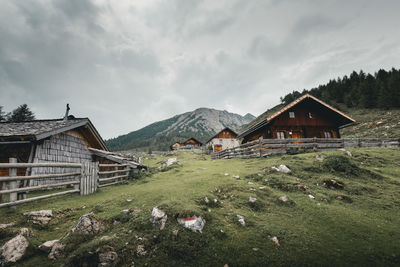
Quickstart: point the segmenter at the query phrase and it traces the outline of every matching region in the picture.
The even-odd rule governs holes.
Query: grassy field
[[[188,151],[175,154],[179,161],[179,166],[158,171],[159,162],[172,156],[152,156],[145,159],[145,163],[152,167],[152,172],[129,184],[100,189],[98,193],[88,196],[71,195],[19,206],[16,210],[0,209],[0,223],[17,222],[16,226],[0,234],[0,245],[14,236],[13,231],[27,225],[36,235],[29,239],[31,246],[19,266],[50,265],[98,266],[96,249],[106,246],[112,246],[119,255],[119,265],[126,266],[158,266],[267,266],[319,265],[330,266],[396,266],[400,264],[400,149],[350,149],[351,157],[344,151],[275,156],[259,159],[236,159],[211,161],[208,156]],[[38,245],[45,241],[61,238],[77,221],[80,216],[92,210],[107,226],[107,231],[95,236],[68,239],[66,259],[53,262],[47,259],[47,254],[37,249]],[[22,212],[41,209],[51,209],[57,214],[47,227],[39,227],[28,224]],[[194,233],[178,224],[176,217],[201,216],[207,221],[202,233]],[[156,230],[149,221],[152,209],[155,205],[167,212],[168,220],[164,231]],[[293,171],[288,174],[280,173],[270,168],[284,163]],[[343,188],[328,188],[323,182],[332,179],[343,184]],[[135,209],[140,212],[135,216],[121,214],[122,209]],[[136,253],[137,245],[144,245],[147,255],[141,256]],[[242,226],[238,221],[237,214],[244,216],[246,225]],[[270,240],[274,235],[279,239],[280,247]],[[284,202],[277,199],[285,194],[290,201]],[[111,236],[111,240],[100,240],[104,235]],[[249,197],[257,198],[255,203],[249,203]],[[211,200],[208,204],[204,201],[205,195]],[[324,157],[322,161],[316,159],[316,155]],[[178,235],[173,234],[178,229]]]

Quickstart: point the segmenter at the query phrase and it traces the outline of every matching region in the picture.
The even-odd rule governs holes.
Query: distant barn
[[[202,142],[201,142],[196,139],[192,137],[188,139],[183,142],[182,141],[181,148],[187,148],[187,149],[200,147],[202,146]]]
[[[227,127],[226,127],[208,140],[206,143],[206,147],[211,150],[214,151],[220,151],[228,148],[232,148],[240,145],[238,139],[236,139],[237,135],[234,131]]]
[[[190,149],[197,148],[202,146],[202,142],[201,142],[196,139],[192,137],[193,138],[190,138],[181,143],[180,142],[176,142],[170,146],[171,151],[172,150],[185,149]]]
[[[356,122],[355,120],[313,96],[309,94],[306,94],[291,103],[269,117],[265,120],[253,126],[238,136],[238,138],[243,138],[243,143],[255,140],[261,137],[265,139],[309,138],[340,138],[339,128],[345,125]]]
[[[81,163],[91,161],[97,161],[101,163],[122,163],[127,164],[133,168],[140,168],[140,165],[109,153],[106,144],[96,129],[88,118],[75,118],[69,115],[68,119],[40,120],[14,123],[0,122],[0,162],[5,163],[9,162],[9,158],[16,158],[19,163]],[[29,170],[18,169],[18,176],[55,173],[54,169],[47,167],[36,167]],[[51,181],[44,179],[31,180],[31,185],[51,183]],[[74,172],[69,168],[57,168],[56,172],[63,173]],[[8,176],[8,169],[0,169],[0,176]],[[61,178],[68,181],[68,177]]]

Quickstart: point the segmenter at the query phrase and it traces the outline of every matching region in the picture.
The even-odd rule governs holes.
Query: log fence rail
[[[380,139],[376,138],[372,139],[348,138],[347,139],[333,138],[328,139],[326,138],[310,138],[288,139],[264,139],[260,138],[260,139],[243,144],[237,147],[211,153],[211,159],[218,159],[241,158],[247,158],[262,157],[274,154],[285,154],[291,149],[320,151],[344,148],[347,147],[383,147],[387,148],[396,147],[400,147],[400,139]]]

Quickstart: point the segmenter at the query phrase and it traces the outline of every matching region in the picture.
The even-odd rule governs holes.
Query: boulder
[[[152,211],[152,216],[151,214],[150,222],[154,225],[160,230],[163,230],[165,226],[167,219],[167,214],[163,211],[159,209],[156,207],[154,207]]]
[[[93,234],[97,234],[104,230],[105,228],[103,224],[97,220],[97,219],[93,212],[84,215],[79,218],[78,222],[71,230],[71,232],[75,232],[84,234],[89,235]]]
[[[204,228],[206,221],[199,216],[200,217],[194,216],[193,217],[187,218],[179,218],[177,219],[178,223],[182,225],[186,228],[191,230],[194,232],[198,231],[201,233],[202,233],[202,229]]]
[[[15,222],[10,222],[12,223],[4,224],[0,224],[0,231],[5,230],[7,228],[15,225]]]
[[[307,196],[311,199],[315,199],[316,198],[312,195],[310,194]]]
[[[178,164],[178,162],[177,158],[169,158],[165,163],[166,167],[168,167],[175,164]]]
[[[21,259],[24,255],[29,245],[29,243],[27,239],[22,235],[17,235],[17,236],[5,243],[0,249],[0,265],[2,266],[7,264],[14,263]]]
[[[52,241],[47,241],[40,245],[39,246],[38,248],[43,251],[48,252],[50,252],[56,242],[59,242],[59,240],[50,240]]]
[[[100,249],[97,250],[99,261],[98,267],[110,267],[117,266],[118,260],[118,255],[113,248],[109,246],[105,246]]]
[[[28,221],[32,222],[33,224],[40,225],[44,225],[48,224],[50,220],[51,220],[53,215],[52,210],[39,210],[41,211],[36,211],[26,212],[22,214],[28,217]]]
[[[147,254],[147,250],[146,252],[144,245],[139,244],[137,247],[136,252],[137,256],[145,256]]]
[[[33,230],[31,230],[28,228],[24,228],[26,227],[22,228],[18,231],[19,236],[20,235],[22,235],[26,237],[33,237],[34,235],[32,231]]]
[[[65,245],[60,242],[62,241],[56,241],[55,243],[54,241],[52,248],[51,247],[51,252],[49,253],[48,258],[52,260],[56,260],[65,256],[64,253]]]
[[[291,171],[286,165],[281,165],[283,164],[279,165],[279,167],[274,166],[272,167],[271,168],[279,172],[288,173],[292,172]]]
[[[245,226],[245,221],[243,216],[237,214],[238,222],[243,226]]]

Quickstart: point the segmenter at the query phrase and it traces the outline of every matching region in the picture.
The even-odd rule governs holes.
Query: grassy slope
[[[106,188],[91,196],[67,196],[20,206],[16,211],[9,209],[0,209],[0,224],[17,220],[18,228],[27,224],[21,212],[39,209],[51,209],[58,211],[59,217],[53,220],[49,226],[42,229],[31,226],[36,234],[31,240],[34,244],[62,237],[67,230],[75,224],[80,215],[92,211],[111,226],[107,231],[81,244],[71,245],[69,260],[76,258],[81,263],[95,263],[87,251],[93,251],[106,243],[114,247],[120,256],[120,264],[128,266],[133,260],[138,267],[147,264],[151,266],[167,265],[174,266],[222,266],[227,262],[229,266],[294,265],[377,265],[394,266],[400,264],[400,200],[400,176],[399,149],[351,149],[353,156],[350,160],[354,163],[355,173],[332,172],[315,159],[316,153],[276,156],[265,159],[236,159],[211,161],[208,157],[189,152],[179,152],[178,157],[182,165],[163,172],[159,172],[127,185]],[[194,214],[207,218],[203,234],[191,232],[176,224],[175,216],[190,216]],[[159,233],[149,222],[151,210],[155,206],[163,207],[168,213],[167,227]],[[32,248],[22,264],[29,265],[39,264],[48,265],[47,255]],[[323,179],[336,179],[344,183],[344,190],[333,190],[322,186]],[[271,170],[271,166],[284,163],[293,170],[291,174],[282,174]],[[121,209],[137,207],[142,210],[137,217],[121,216]],[[144,244],[147,251],[146,256],[136,257],[135,252],[137,244]],[[219,199],[217,207],[207,207],[202,198]],[[285,206],[276,199],[286,194],[292,202]],[[236,214],[244,215],[247,225],[244,227],[237,223]],[[300,183],[309,186],[308,192],[298,191],[295,185]],[[321,153],[326,157],[330,155],[346,155],[341,150]],[[268,239],[268,235],[277,236],[280,242],[280,248]],[[348,196],[352,201],[341,201],[334,198],[337,194]],[[156,166],[161,157],[145,160],[151,166]],[[0,245],[13,236],[8,232],[0,238]],[[114,236],[112,241],[99,241],[102,235]],[[249,196],[257,197],[256,205],[249,205]],[[176,239],[172,234],[172,230],[180,230]],[[308,194],[315,195],[315,200],[309,199]],[[235,179],[231,175],[240,175],[240,179]],[[146,239],[137,240],[135,234]],[[111,224],[116,219],[120,224]],[[125,200],[132,199],[132,203]]]

